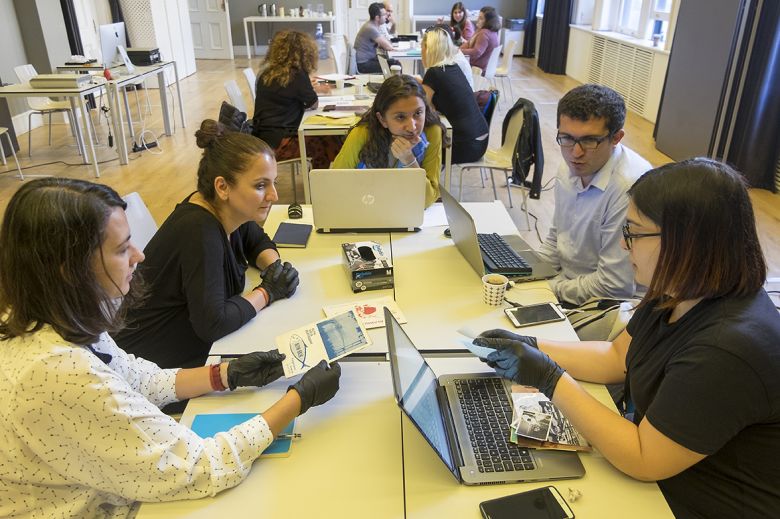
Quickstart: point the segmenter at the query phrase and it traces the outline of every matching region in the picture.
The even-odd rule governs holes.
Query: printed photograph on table
[[[403,324],[407,321],[397,304],[391,297],[384,297],[375,299],[337,305],[325,306],[323,310],[327,317],[332,317],[338,314],[351,310],[353,310],[361,321],[366,329],[380,328],[385,326],[384,315],[384,308],[388,308],[399,323]]]
[[[275,338],[275,343],[280,353],[284,353],[286,357],[282,362],[284,373],[287,378],[306,372],[322,360],[332,362],[370,345],[371,341],[362,323],[353,310],[346,312],[327,319],[316,322],[283,334]]]

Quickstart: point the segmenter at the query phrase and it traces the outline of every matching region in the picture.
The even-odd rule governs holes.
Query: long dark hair
[[[211,119],[202,120],[200,129],[195,132],[197,146],[204,150],[198,169],[197,178],[197,190],[208,202],[213,202],[216,197],[214,182],[217,177],[223,177],[229,185],[235,185],[237,176],[246,170],[252,162],[261,154],[267,154],[271,159],[275,159],[274,150],[264,141],[251,135],[226,130],[222,124]]]
[[[115,208],[127,208],[123,199],[110,187],[76,179],[58,178],[44,178],[25,183],[12,197],[7,207],[0,231],[0,340],[6,340],[36,331],[48,323],[65,340],[82,345],[95,343],[101,333],[117,331],[123,326],[127,308],[137,303],[141,293],[138,279],[134,279],[129,293],[123,297],[121,305],[115,309],[112,299],[101,286],[91,264],[95,254],[101,254],[108,219]]]
[[[369,137],[358,156],[367,166],[377,168],[388,167],[388,155],[392,141],[392,136],[388,130],[382,126],[375,114],[380,113],[384,117],[386,113],[395,102],[408,97],[415,96],[423,100],[426,112],[425,117],[425,128],[436,124],[442,129],[442,140],[445,145],[449,145],[446,135],[446,131],[437,112],[432,108],[428,102],[421,84],[413,77],[408,75],[394,75],[384,81],[378,91],[371,108],[362,116],[360,124],[364,124],[368,127]]]
[[[637,209],[660,227],[661,241],[659,259],[644,301],[660,302],[659,307],[673,308],[683,301],[700,298],[739,297],[754,294],[765,282],[767,268],[758,238],[752,206],[743,177],[728,165],[706,158],[695,158],[676,163],[668,164],[647,172],[630,188],[629,195]]]
[[[462,2],[455,2],[451,9],[451,15],[450,26],[457,31],[457,36],[460,37],[468,21],[468,11]],[[455,10],[463,11],[463,16],[460,22],[456,21],[453,14]]]
[[[490,6],[485,6],[480,9],[484,17],[484,21],[483,28],[487,29],[493,32],[497,32],[501,29],[501,24],[498,13],[494,7]]]

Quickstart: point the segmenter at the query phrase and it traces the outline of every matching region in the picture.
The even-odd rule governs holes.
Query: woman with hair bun
[[[148,285],[149,296],[143,305],[130,311],[127,328],[115,335],[116,341],[124,350],[152,361],[164,368],[203,366],[213,342],[238,329],[269,304],[293,295],[299,283],[297,270],[289,263],[282,263],[274,243],[257,222],[265,222],[272,205],[278,198],[275,186],[277,173],[274,152],[264,141],[249,135],[227,131],[217,122],[207,118],[196,133],[197,145],[204,150],[198,169],[197,191],[184,199],[162,225],[145,249],[146,260],[139,269]],[[245,272],[251,266],[260,269],[264,281],[250,292],[244,294]]]

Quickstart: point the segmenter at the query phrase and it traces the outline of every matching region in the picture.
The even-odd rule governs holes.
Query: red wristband
[[[223,391],[227,389],[222,382],[221,375],[221,364],[219,363],[217,364],[212,364],[210,367],[210,382],[211,386],[214,391]]]
[[[265,306],[268,306],[270,303],[270,298],[268,293],[266,289],[262,287],[258,286],[255,290],[257,290],[261,292],[265,299]]]

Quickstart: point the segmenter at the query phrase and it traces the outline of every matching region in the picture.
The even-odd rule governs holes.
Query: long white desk
[[[438,517],[480,518],[479,502],[553,484],[565,498],[570,488],[582,491],[582,496],[569,505],[578,519],[607,518],[623,519],[627,517],[660,519],[673,516],[656,484],[637,481],[621,473],[597,452],[578,454],[587,472],[583,478],[549,482],[516,483],[500,485],[466,486],[459,484],[409,420],[403,416],[403,439],[405,494],[407,517],[411,519]],[[485,364],[474,358],[445,359],[441,358],[427,359],[437,375],[452,373],[492,372]],[[610,395],[603,386],[583,384],[587,391],[604,404],[614,409]]]
[[[215,497],[197,500],[142,504],[137,519],[177,518],[198,519],[261,517],[274,518],[347,518],[399,519],[404,517],[403,467],[400,411],[394,402],[389,367],[385,362],[341,362],[342,372],[339,391],[333,399],[322,406],[314,407],[297,419],[295,429],[304,436],[294,442],[290,456],[282,458],[261,458],[256,461],[247,480]],[[259,412],[264,410],[284,392],[289,382],[280,380],[260,390],[242,390],[235,393],[203,397],[190,400],[181,422],[189,425],[197,413]]]
[[[333,33],[333,22],[336,16],[321,15],[323,16],[296,17],[292,16],[249,16],[243,18],[247,57],[249,61],[251,58],[251,51],[249,41],[249,26],[251,23],[252,29],[253,44],[252,49],[257,46],[257,40],[254,23],[272,23],[276,22],[289,23],[291,22],[296,23],[304,22],[315,23],[320,23],[325,22],[329,24],[329,32]]]
[[[143,505],[138,518],[166,517],[209,518],[215,515],[286,517],[401,517],[426,519],[430,517],[479,517],[479,502],[549,484],[545,482],[466,487],[456,481],[412,424],[403,417],[393,402],[388,363],[347,358],[341,363],[343,371],[340,391],[332,401],[301,416],[296,428],[305,435],[288,458],[258,460],[246,482],[212,499]],[[452,341],[456,330],[465,323],[480,328],[509,327],[502,310],[482,304],[480,278],[460,256],[452,241],[442,236],[443,225],[430,225],[417,233],[312,235],[306,249],[282,249],[282,258],[291,260],[301,273],[301,288],[291,300],[277,302],[238,331],[215,343],[212,354],[233,353],[272,348],[273,330],[281,332],[322,317],[322,305],[393,294],[409,322],[404,327],[420,350],[459,349]],[[668,517],[672,515],[656,484],[635,481],[614,468],[596,452],[580,455],[587,472],[583,478],[552,483],[566,495],[569,487],[582,491],[582,496],[571,505],[578,518]],[[340,242],[375,239],[392,251],[395,274],[395,290],[351,294],[341,262]],[[289,383],[279,380],[265,389],[192,399],[182,419],[188,425],[197,413],[262,411]],[[475,217],[478,228],[506,234],[517,232],[501,203],[464,204]],[[452,357],[428,359],[436,374],[492,371],[475,357]],[[540,336],[565,339],[577,338],[567,321],[522,330]],[[519,286],[536,289],[508,294],[523,303],[552,299],[540,283]],[[274,207],[265,229],[271,234],[286,215],[286,206]],[[586,384],[586,389],[607,406],[614,408],[605,387]],[[386,348],[384,328],[371,331],[375,352]],[[305,207],[303,222],[310,221],[310,208]]]

